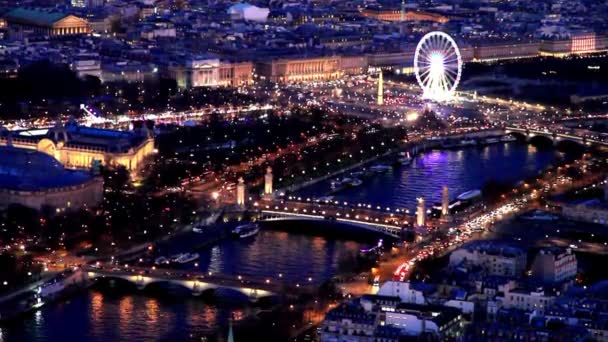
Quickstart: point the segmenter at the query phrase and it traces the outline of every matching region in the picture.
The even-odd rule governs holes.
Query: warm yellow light
[[[406,114],[406,120],[410,122],[414,121],[418,119],[419,115],[417,112],[413,112]]]

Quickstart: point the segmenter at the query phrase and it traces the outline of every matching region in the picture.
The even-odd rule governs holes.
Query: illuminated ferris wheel
[[[423,90],[423,97],[435,101],[446,101],[451,99],[454,94],[461,77],[462,67],[462,59],[457,44],[448,34],[438,31],[428,33],[421,39],[416,48],[414,59],[414,69],[417,80],[420,86]]]

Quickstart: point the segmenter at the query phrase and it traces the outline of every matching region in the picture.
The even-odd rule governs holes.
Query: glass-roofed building
[[[86,171],[65,169],[56,159],[49,155],[38,151],[8,146],[0,146],[0,207],[6,207],[12,204],[19,204],[37,209],[46,206],[62,210],[97,206],[103,199],[103,179]]]
[[[52,156],[66,168],[71,169],[90,169],[93,164],[98,162],[102,165],[113,166],[121,165],[133,173],[144,164],[145,158],[154,152],[154,139],[152,133],[146,128],[139,129],[134,131],[122,131],[79,126],[72,121],[64,125],[59,123],[53,128],[6,131],[0,133],[0,146],[12,146],[20,148],[35,150]]]

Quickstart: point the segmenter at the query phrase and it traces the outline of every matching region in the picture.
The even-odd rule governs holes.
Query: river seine
[[[165,340],[180,341],[210,333],[220,327],[224,329],[230,315],[246,316],[252,309],[245,305],[212,304],[202,299],[185,296],[150,295],[128,290],[103,288],[83,292],[65,301],[52,304],[19,320],[0,327],[0,341],[148,341]],[[416,197],[423,196],[429,202],[440,201],[442,185],[449,186],[452,198],[464,191],[481,188],[487,180],[516,182],[535,175],[563,158],[563,154],[551,149],[541,149],[515,142],[497,144],[481,148],[469,148],[461,150],[431,151],[418,155],[411,164],[367,180],[360,186],[335,194],[336,198],[347,201],[411,209],[415,207]],[[287,226],[280,230],[262,230],[252,241],[226,240],[206,250],[198,251],[201,256],[197,266],[200,270],[246,276],[276,277],[280,273],[290,281],[297,282],[310,278],[319,283],[335,274],[342,256],[376,243],[374,239],[356,241],[325,234],[321,236],[290,232]],[[302,191],[304,196],[321,195],[329,190],[329,182],[321,182]]]

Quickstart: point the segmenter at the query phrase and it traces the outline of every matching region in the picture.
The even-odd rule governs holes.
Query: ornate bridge
[[[343,203],[316,201],[280,201],[265,203],[254,205],[260,212],[260,221],[280,221],[297,220],[335,222],[383,234],[391,237],[400,238],[403,228],[415,219],[405,211],[398,209],[375,207],[359,204],[354,206],[347,203]]]
[[[181,270],[156,268],[128,267],[100,268],[86,265],[83,269],[88,279],[95,280],[102,278],[113,278],[122,279],[134,284],[141,290],[151,284],[158,283],[167,283],[180,286],[189,289],[193,295],[199,295],[208,290],[229,289],[240,293],[252,300],[270,296],[288,294],[288,295],[309,294],[316,292],[316,287],[311,282],[312,278],[306,283],[289,283],[281,282],[282,278],[276,279],[251,279],[239,276],[235,277],[224,275]]]

